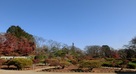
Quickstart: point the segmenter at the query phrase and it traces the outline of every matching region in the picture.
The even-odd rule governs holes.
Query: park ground
[[[67,73],[63,72],[65,73],[61,72],[63,73],[57,72],[37,72],[33,70],[24,71],[10,70],[0,70],[0,74],[124,74],[122,73],[70,73],[72,72]],[[135,74],[133,73],[124,73],[127,74]]]
[[[98,74],[98,73],[59,73],[59,72],[57,73],[56,72],[36,72],[36,71],[32,71],[31,69],[30,71],[14,71],[14,70],[0,70],[0,72],[1,74]],[[116,74],[116,73],[111,73],[111,74]],[[101,74],[105,74],[105,73],[101,73]],[[100,74],[100,73],[99,73]],[[108,73],[109,74],[109,73]]]

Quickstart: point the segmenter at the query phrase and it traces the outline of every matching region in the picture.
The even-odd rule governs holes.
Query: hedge
[[[18,70],[22,70],[23,68],[32,66],[33,63],[32,60],[23,58],[17,58],[10,60],[7,64],[8,66],[12,65],[16,66]]]
[[[79,68],[89,68],[90,69],[97,68],[101,67],[101,62],[98,60],[82,60],[84,61],[79,62]]]
[[[63,69],[71,64],[67,61],[60,61],[60,65],[62,68]]]
[[[128,68],[135,69],[136,69],[136,63],[130,62],[128,64]]]

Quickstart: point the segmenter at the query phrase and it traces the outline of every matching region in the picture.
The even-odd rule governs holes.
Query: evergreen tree
[[[9,33],[17,37],[18,38],[25,38],[30,41],[34,42],[34,38],[33,35],[30,34],[26,32],[18,26],[16,26],[12,25],[14,26],[9,27],[7,31],[7,33]]]

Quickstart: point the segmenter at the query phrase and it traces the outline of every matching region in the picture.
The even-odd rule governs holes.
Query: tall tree
[[[121,59],[126,59],[127,58],[127,54],[125,50],[126,49],[119,49],[118,52]]]
[[[126,58],[136,58],[136,37],[132,38],[128,45],[125,45],[125,49],[124,50],[126,54]]]
[[[36,36],[34,36],[36,45],[36,47],[35,51],[36,55],[38,55],[42,53],[43,55],[43,53],[47,53],[48,52],[48,48],[45,44],[46,40],[44,38]]]
[[[103,45],[101,48],[102,55],[101,53],[102,57],[105,57],[110,58],[111,56],[111,51],[109,46],[107,45]]]
[[[12,26],[8,28],[7,33],[8,33],[12,34],[18,38],[22,38],[23,37],[29,40],[29,41],[33,41],[34,43],[34,39],[33,35],[30,34],[26,32],[22,29],[20,28],[22,27],[16,26]]]
[[[15,48],[16,50],[17,48],[17,42],[18,44],[17,40],[19,40],[14,36],[10,34],[4,34],[4,37],[5,41],[4,42],[0,44],[1,47],[0,48],[1,53],[4,55],[12,55]]]
[[[0,35],[0,54],[3,55],[11,55],[9,56],[14,55],[28,55],[32,53],[34,52],[32,51],[34,51],[36,46],[32,35],[28,33],[23,30],[18,26],[11,26],[7,31],[7,33],[3,34]]]
[[[136,51],[136,37],[132,38],[132,39],[129,44],[128,46],[130,50],[131,49],[135,51]]]
[[[31,54],[34,50],[35,49],[35,45],[34,42],[31,42],[29,41],[25,38],[20,39],[13,35],[9,33],[6,33],[4,36],[6,40],[5,41],[0,43],[0,49],[1,55],[8,55],[10,56],[14,55],[12,56],[19,55],[27,55]]]
[[[74,45],[74,43],[71,44],[73,45],[69,47],[70,51],[69,49],[69,54],[75,58],[77,58],[83,55],[83,51],[79,48]]]
[[[88,55],[92,57],[100,57],[100,50],[101,46],[95,45],[91,45],[93,46],[86,46],[85,48],[87,56]]]

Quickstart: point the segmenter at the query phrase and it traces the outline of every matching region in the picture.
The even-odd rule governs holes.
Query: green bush
[[[32,66],[32,62],[33,64],[32,60],[23,58],[17,58],[13,59],[8,62],[7,63],[8,66],[12,65],[16,66],[18,70],[20,70],[26,67],[28,67]]]
[[[115,63],[115,67],[120,67],[120,65],[124,62],[121,60],[117,60],[113,62]]]
[[[134,63],[136,63],[136,58],[133,58],[130,60]]]
[[[107,61],[105,62],[104,63],[103,61],[102,66],[108,67],[112,67],[112,63]]]
[[[60,65],[62,68],[63,69],[71,64],[67,61],[60,61]]]
[[[34,58],[35,60],[39,60],[39,62],[43,62],[45,58],[46,60],[47,56],[40,54],[42,55],[36,55]]]
[[[136,63],[130,62],[128,64],[128,68],[135,69],[136,69]]]
[[[103,62],[102,66],[109,67],[120,67],[120,65],[124,62],[121,60],[115,60],[111,61],[111,58],[110,60]]]
[[[98,60],[84,60],[80,62],[79,63],[79,68],[87,68],[92,69],[93,68],[97,68],[101,67],[101,62]]]

